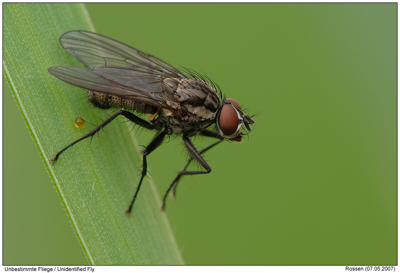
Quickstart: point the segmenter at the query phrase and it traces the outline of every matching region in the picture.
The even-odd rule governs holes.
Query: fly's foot
[[[57,156],[53,158],[50,158],[49,160],[53,166],[55,164],[58,158]]]
[[[178,182],[180,178],[180,176],[178,176],[178,178],[173,182],[173,186],[170,196],[171,194],[171,198],[174,199],[176,198],[176,189]]]

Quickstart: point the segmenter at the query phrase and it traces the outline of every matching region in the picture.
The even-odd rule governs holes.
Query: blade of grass
[[[100,136],[80,143],[71,148],[60,157],[56,164],[51,165],[49,161],[59,150],[74,140],[82,136],[92,129],[93,125],[88,124],[82,129],[74,128],[74,119],[82,115],[89,123],[98,124],[111,114],[88,106],[85,97],[86,93],[82,89],[71,86],[58,80],[46,71],[50,66],[83,66],[59,46],[58,39],[64,32],[75,29],[93,30],[83,5],[77,4],[3,4],[3,71],[11,87],[16,101],[69,218],[77,236],[90,263],[97,264],[182,264],[183,260],[177,246],[166,215],[160,211],[161,203],[153,182],[148,178],[144,183],[130,218],[126,217],[124,213],[133,195],[140,177],[141,159],[133,138],[129,133],[128,125],[121,117],[100,132]]]

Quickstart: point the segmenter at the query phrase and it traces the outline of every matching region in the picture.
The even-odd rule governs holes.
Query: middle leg
[[[155,137],[149,145],[148,145],[143,153],[143,161],[141,177],[135,193],[131,202],[128,209],[124,212],[129,216],[130,216],[133,205],[135,201],[143,180],[147,173],[147,163],[146,156],[148,155],[162,144],[163,140],[164,139],[166,135],[166,131],[162,131],[160,134]]]

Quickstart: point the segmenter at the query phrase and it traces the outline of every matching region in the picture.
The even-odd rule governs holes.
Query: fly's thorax
[[[196,115],[190,113],[186,111],[173,111],[163,108],[158,113],[158,119],[154,122],[158,125],[155,126],[163,127],[167,129],[171,130],[172,133],[177,134],[181,134],[183,133],[187,135],[188,133],[192,136],[199,134],[203,130],[215,121],[211,119],[204,119]]]
[[[221,98],[217,91],[211,86],[206,82],[200,79],[185,78],[183,79],[170,78],[164,80],[167,86],[174,91],[174,95],[176,100],[181,103],[181,106],[185,109],[191,114],[196,116],[203,120],[214,120],[217,112],[221,103]]]
[[[139,113],[149,113],[153,114],[156,113],[158,108],[154,106],[133,100],[134,99],[108,94],[103,92],[93,91],[89,91],[88,95],[88,99],[90,103],[97,107],[102,109],[117,108],[122,108],[128,110],[135,111]]]
[[[169,92],[167,93],[175,93],[178,87],[179,83],[181,79],[177,78],[165,78],[164,80],[163,78],[164,85],[167,89]]]

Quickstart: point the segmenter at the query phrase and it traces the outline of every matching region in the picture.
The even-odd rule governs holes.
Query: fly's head
[[[240,142],[243,135],[242,130],[243,125],[245,126],[247,131],[250,132],[251,130],[250,126],[256,122],[249,116],[244,114],[240,106],[236,100],[229,98],[224,100],[223,104],[218,113],[216,120],[216,125],[219,132],[224,138],[229,140],[234,141]]]

